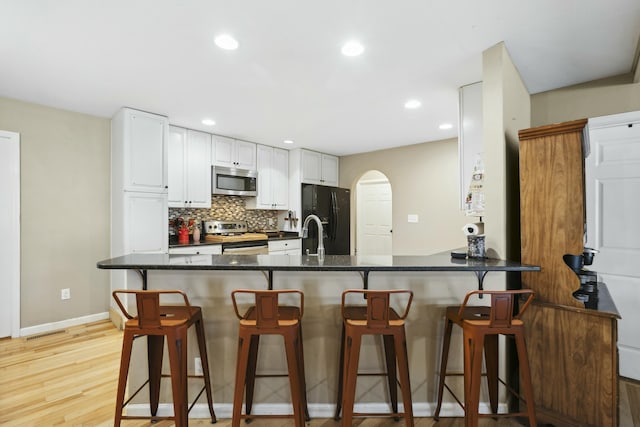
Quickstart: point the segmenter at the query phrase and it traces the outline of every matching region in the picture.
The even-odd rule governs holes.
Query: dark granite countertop
[[[322,260],[315,256],[297,255],[221,255],[131,254],[97,262],[97,267],[103,269],[168,270],[252,270],[275,271],[361,271],[365,272],[378,271],[470,271],[478,272],[493,271],[540,271],[540,266],[523,265],[518,262],[488,258],[482,259],[460,259],[452,258],[449,251],[425,256],[362,256],[328,255]]]

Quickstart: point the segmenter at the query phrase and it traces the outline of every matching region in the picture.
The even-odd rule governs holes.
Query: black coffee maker
[[[580,288],[572,295],[577,299],[583,302],[586,308],[597,308],[598,298],[598,279],[597,272],[583,268],[592,264],[594,256],[598,251],[591,248],[584,248],[584,252],[580,255],[567,254],[563,255],[563,259],[566,265],[569,266],[580,279]]]

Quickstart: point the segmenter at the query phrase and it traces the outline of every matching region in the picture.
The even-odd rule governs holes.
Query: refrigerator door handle
[[[331,232],[331,241],[335,241],[337,234],[337,229],[336,231],[338,218],[337,209],[337,196],[334,190],[331,193],[331,204],[332,220],[332,224],[330,228]]]

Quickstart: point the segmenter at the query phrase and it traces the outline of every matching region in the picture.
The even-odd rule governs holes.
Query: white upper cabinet
[[[288,210],[288,151],[286,150],[257,144],[257,168],[258,174],[257,197],[246,200],[246,207],[252,209],[263,209],[284,210]]]
[[[256,144],[249,142],[237,140],[227,137],[213,135],[213,142],[214,146],[212,158],[212,165],[249,170],[256,170]]]
[[[116,182],[118,187],[113,190],[121,189],[127,191],[133,191],[159,193],[167,193],[167,157],[168,121],[167,117],[131,109],[123,108],[114,118],[112,122],[112,138],[114,142],[113,155],[115,156],[112,160],[117,166],[116,174],[123,180]]]
[[[169,184],[168,199],[169,207],[182,208],[211,208],[211,134],[171,126],[169,141],[169,167],[168,174]]]
[[[337,186],[339,181],[338,178],[338,158],[330,155],[308,150],[301,150],[301,165],[302,183],[316,184],[330,186]]]

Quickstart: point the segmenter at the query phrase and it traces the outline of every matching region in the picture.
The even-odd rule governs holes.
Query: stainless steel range
[[[264,233],[249,233],[246,221],[204,221],[205,242],[222,243],[223,254],[268,254],[268,243],[267,245],[268,236]]]

